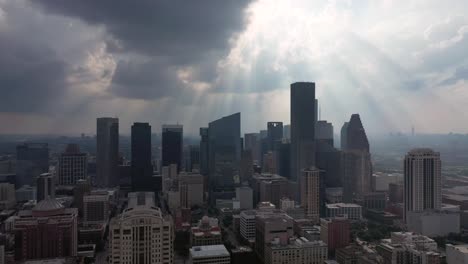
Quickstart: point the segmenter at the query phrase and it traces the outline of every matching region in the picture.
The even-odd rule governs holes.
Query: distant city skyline
[[[93,134],[96,117],[119,117],[121,133],[129,135],[133,122],[147,122],[156,129],[165,124],[178,123],[184,125],[184,135],[197,135],[199,128],[216,119],[238,112],[242,113],[241,133],[255,132],[265,128],[268,121],[279,121],[289,125],[289,84],[302,81],[315,82],[321,119],[332,122],[336,131],[351,114],[359,113],[369,135],[391,132],[410,132],[413,126],[417,132],[438,133],[467,133],[467,103],[468,56],[466,52],[468,17],[462,10],[468,10],[468,1],[454,0],[448,4],[437,0],[385,1],[345,1],[303,0],[293,1],[243,0],[180,2],[165,6],[161,1],[138,1],[131,9],[125,8],[125,1],[76,1],[70,4],[44,0],[0,1],[0,134]],[[173,24],[165,21],[180,21]]]

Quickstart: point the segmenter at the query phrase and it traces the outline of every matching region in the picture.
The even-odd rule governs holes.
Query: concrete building
[[[468,245],[457,245],[447,244],[446,247],[447,263],[450,264],[468,264]]]
[[[246,211],[242,211],[240,214],[240,233],[242,238],[246,240],[251,242],[255,241],[255,227],[256,211],[254,210],[248,210]]]
[[[285,197],[290,197],[290,184],[286,178],[275,174],[261,173],[263,174],[254,174],[252,178],[250,186],[252,186],[254,197],[254,204],[258,204],[260,202],[270,202],[279,207],[280,200]],[[296,189],[299,191],[299,188]]]
[[[320,237],[323,242],[327,244],[329,253],[334,253],[336,249],[345,247],[349,245],[351,237],[350,230],[350,223],[348,219],[340,217],[333,218],[322,218],[321,220]]]
[[[78,180],[83,180],[87,178],[87,154],[80,152],[79,146],[76,144],[68,144],[64,152],[59,155],[58,160],[58,169],[57,173],[59,185],[75,185]]]
[[[406,216],[406,221],[408,230],[427,236],[433,237],[440,236],[446,236],[451,233],[460,233],[460,211],[433,210],[426,210],[422,212],[408,212]]]
[[[107,223],[109,216],[109,197],[106,192],[105,194],[92,194],[83,196],[83,222],[86,224],[92,224]]]
[[[285,263],[292,264],[322,264],[328,257],[328,253],[327,246],[324,242],[320,241],[310,241],[303,237],[295,239],[291,239],[287,244],[281,244],[278,238],[274,240],[266,246],[265,259],[264,264],[281,264]]]
[[[192,227],[190,231],[191,243],[191,247],[197,246],[216,245],[223,243],[221,234],[221,230],[218,224],[218,218],[211,218],[205,215],[199,222],[197,226]]]
[[[196,205],[201,207],[204,203],[204,179],[202,175],[197,173],[182,173],[178,176],[179,180],[180,204],[182,208],[190,208]]]
[[[384,264],[394,264],[392,263],[401,264],[411,264],[415,263],[428,264],[440,264],[440,255],[437,251],[437,243],[433,240],[425,236],[418,235],[410,232],[396,232],[391,234],[391,239],[383,239],[380,244],[376,248],[377,252],[382,256]]]
[[[320,171],[316,168],[311,168],[302,170],[301,187],[301,204],[305,211],[306,218],[311,220],[317,224],[320,222]]]
[[[303,169],[315,165],[315,132],[316,112],[315,87],[315,83],[311,82],[297,82],[292,84],[291,85],[290,105],[291,125],[291,172],[290,179],[293,181],[300,181]],[[300,196],[299,191],[296,196]]]
[[[14,184],[6,183],[0,183],[0,210],[3,210],[12,208],[16,205],[16,201],[15,188]]]
[[[413,149],[405,156],[404,165],[404,219],[406,219],[409,212],[419,212],[430,209],[440,209],[442,200],[441,193],[441,165],[440,154],[430,149]]]
[[[240,209],[248,210],[253,209],[253,189],[247,186],[243,186],[241,187],[237,187],[236,190],[236,199],[239,200],[240,204]]]
[[[392,203],[403,203],[404,198],[404,186],[402,182],[400,183],[390,183],[389,186],[389,202]]]
[[[97,131],[96,135],[97,143],[96,148],[97,184],[104,187],[115,187],[118,183],[117,179],[118,171],[119,143],[119,122],[118,118],[102,117],[104,118],[97,118]]]
[[[112,219],[110,225],[109,256],[109,263],[131,264],[134,263],[160,263],[169,264],[174,263],[173,250],[174,232],[172,220],[170,216],[164,216],[159,208],[155,206],[154,197],[154,193],[130,193],[128,207],[118,216]]]
[[[339,203],[343,202],[343,188],[341,187],[335,187],[331,188],[326,188],[325,192],[326,198],[326,202],[329,203]]]
[[[256,220],[255,235],[255,249],[256,253],[260,260],[265,261],[266,259],[267,248],[270,243],[273,242],[277,244],[287,244],[290,238],[294,235],[293,226],[293,219],[289,216],[283,213],[273,214],[269,213],[267,214],[257,214]]]
[[[285,197],[280,199],[280,209],[284,211],[295,208],[295,201]]]
[[[231,262],[230,254],[223,244],[215,245],[202,246],[192,247],[190,250],[190,258],[189,263],[194,264],[230,264]]]
[[[362,208],[361,206],[357,204],[345,203],[338,203],[334,204],[327,204],[326,207],[326,213],[327,217],[338,217],[343,216],[351,220],[358,220],[362,219]]]
[[[46,199],[41,201],[31,210],[24,210],[19,212],[14,222],[15,244],[15,259],[20,261],[49,258],[64,257],[72,257],[77,255],[77,222],[78,212],[76,208],[65,208],[61,203],[54,199]]]
[[[36,187],[37,185],[37,202],[39,202],[45,199],[54,198],[55,196],[55,184],[53,175],[50,173],[44,173],[40,175],[39,175],[36,180],[37,182]]]

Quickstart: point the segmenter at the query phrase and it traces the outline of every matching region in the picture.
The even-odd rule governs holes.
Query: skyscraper
[[[102,117],[104,118],[97,118],[97,155],[96,159],[97,173],[97,181],[98,185],[106,187],[112,187],[118,185],[117,174],[118,176],[119,138],[119,129],[118,118]]]
[[[315,83],[307,82],[299,82],[291,84],[291,93],[290,97],[291,103],[291,171],[291,180],[296,181],[300,180],[302,170],[315,165],[315,148],[314,144],[315,134],[315,124],[316,112],[315,89]]]
[[[345,150],[347,147],[347,134],[348,122],[344,122],[344,123],[341,129],[340,138],[340,145],[341,150]]]
[[[152,191],[152,174],[153,170],[151,160],[151,126],[147,123],[134,123],[131,128],[131,166],[132,188],[133,191]]]
[[[76,185],[77,181],[82,179],[86,179],[87,175],[87,153],[81,153],[78,144],[68,144],[64,152],[59,156],[58,161],[58,177],[60,185]]]
[[[258,133],[246,133],[244,136],[244,145],[245,145],[244,149],[248,151],[250,150],[252,154],[252,158],[254,162],[258,165],[261,159],[260,154],[260,134]]]
[[[421,149],[413,149],[405,156],[404,165],[404,208],[405,220],[408,212],[420,212],[429,209],[441,209],[441,165],[440,154],[430,149],[423,148]]]
[[[267,122],[267,130],[268,136],[267,134],[268,145],[268,149],[269,151],[273,151],[275,146],[276,141],[281,141],[283,137],[283,123],[281,122]]]
[[[346,146],[343,153],[343,166],[344,171],[343,182],[343,198],[345,202],[352,202],[355,198],[360,198],[365,194],[371,191],[372,165],[371,160],[371,156],[369,152],[369,144],[366,133],[362,124],[359,114],[353,114],[350,119],[350,120],[345,129],[346,139]]]
[[[209,166],[209,159],[208,140],[208,128],[200,128],[200,134],[201,138],[200,143],[200,173],[205,176],[208,174]]]
[[[41,174],[49,171],[49,151],[47,143],[26,143],[24,144],[18,145],[16,149],[17,153],[16,176],[16,186],[19,187],[25,185],[32,185],[35,183],[35,179]]]
[[[240,113],[236,113],[208,123],[209,125],[209,131],[208,135],[209,141],[209,182],[212,187],[211,190],[218,189],[233,189],[236,183],[234,177],[238,175],[238,168],[241,156],[240,123]]]
[[[333,125],[325,120],[321,120],[316,122],[316,140],[319,141],[323,141],[333,147],[334,146],[333,129]]]
[[[306,218],[311,220],[316,224],[318,224],[320,219],[320,171],[316,168],[307,168],[302,171],[301,187],[301,203],[305,210]]]
[[[55,197],[55,186],[53,178],[53,175],[50,173],[44,173],[37,177],[37,202],[39,202],[43,200],[50,199]]]
[[[171,164],[177,164],[178,171],[180,171],[182,167],[182,162],[183,140],[183,125],[162,125],[162,166],[168,166]]]

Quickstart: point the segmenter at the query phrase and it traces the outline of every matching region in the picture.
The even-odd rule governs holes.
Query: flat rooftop
[[[194,258],[198,258],[217,257],[224,256],[229,257],[230,255],[229,253],[224,245],[209,245],[207,246],[200,246],[192,247],[190,250],[190,255]]]

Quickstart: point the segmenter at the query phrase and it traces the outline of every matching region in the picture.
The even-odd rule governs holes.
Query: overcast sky
[[[159,132],[163,123],[182,123],[186,134],[197,134],[200,127],[219,117],[241,111],[243,133],[265,129],[267,121],[282,121],[289,124],[289,83],[297,81],[315,81],[322,118],[334,123],[335,134],[352,113],[359,113],[368,133],[407,132],[414,126],[417,132],[468,132],[468,0],[441,0],[257,0],[141,0],[137,1],[119,0],[0,0],[0,133],[43,133],[64,134],[95,133],[95,118],[102,116],[120,117],[120,133],[128,134],[132,122],[150,122],[154,132]]]

